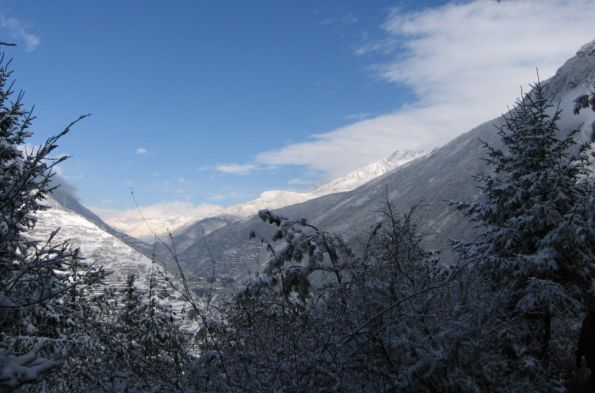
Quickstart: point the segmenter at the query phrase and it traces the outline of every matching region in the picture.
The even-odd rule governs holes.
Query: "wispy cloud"
[[[216,170],[223,173],[232,174],[244,175],[248,174],[257,169],[257,166],[253,164],[243,164],[230,163],[226,164],[221,164],[216,166]]]
[[[144,155],[148,153],[148,150],[146,148],[142,147],[139,147],[135,149],[135,153],[140,155]]]
[[[504,112],[519,93],[519,87],[535,80],[537,66],[543,79],[547,78],[585,43],[595,37],[595,8],[590,0],[514,0],[498,2],[490,0],[475,0],[464,2],[456,2],[418,12],[404,12],[398,9],[392,10],[381,27],[382,35],[378,39],[367,41],[355,51],[357,55],[386,59],[369,66],[376,77],[399,86],[405,85],[416,93],[417,101],[390,113],[363,120],[325,133],[312,135],[309,140],[262,153],[257,156],[257,162],[275,165],[304,165],[333,177],[389,155],[395,150],[429,148],[439,146],[463,132]]]
[[[19,19],[12,17],[7,17],[3,15],[0,15],[0,26],[5,29],[6,29],[10,38],[24,41],[25,45],[27,51],[32,51],[37,48],[41,41],[40,36],[30,33],[27,28]]]

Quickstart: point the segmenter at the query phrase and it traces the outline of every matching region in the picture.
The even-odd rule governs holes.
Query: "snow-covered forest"
[[[580,127],[563,128],[561,118],[595,112],[595,87],[574,97],[574,113],[564,113],[547,82],[536,81],[493,129],[498,143],[482,142],[483,170],[470,179],[479,195],[445,203],[476,236],[451,240],[447,249],[430,248],[419,218],[428,207],[424,200],[415,201],[405,210],[398,209],[388,195],[362,229],[364,238],[358,243],[300,217],[286,217],[270,210],[260,210],[258,218],[272,228],[273,237],[256,232],[243,233],[267,255],[229,296],[217,293],[215,271],[201,295],[196,291],[172,241],[164,240],[160,246],[168,253],[167,272],[155,252],[142,286],[132,273],[119,286],[109,284],[110,271],[88,259],[69,240],[61,241],[58,227],[43,241],[30,235],[55,186],[55,167],[67,157],[54,157],[55,148],[83,116],[39,147],[27,145],[33,118],[20,93],[14,91],[11,64],[5,56],[0,61],[0,371],[0,392],[570,392],[591,392],[589,366],[595,365],[595,319],[595,293],[595,187],[592,174],[591,140],[582,139]],[[594,41],[582,50],[588,68],[594,64]]]

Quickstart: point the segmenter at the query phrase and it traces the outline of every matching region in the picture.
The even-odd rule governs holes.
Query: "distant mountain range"
[[[425,154],[425,151],[406,150],[393,153],[389,158],[378,161],[350,172],[345,175],[324,184],[309,192],[299,192],[283,190],[273,190],[262,192],[256,199],[227,207],[215,205],[205,205],[190,209],[177,209],[173,205],[166,217],[161,210],[156,212],[152,206],[142,209],[144,218],[137,212],[123,214],[104,214],[107,223],[121,231],[133,236],[151,241],[154,236],[153,231],[166,236],[169,231],[176,233],[184,231],[184,227],[192,226],[197,221],[215,217],[225,217],[235,219],[245,218],[255,214],[262,208],[275,209],[306,201],[314,198],[338,192],[349,191],[393,169]]]
[[[251,201],[224,208],[219,216],[229,216],[243,218],[255,215],[260,209],[276,209],[296,204],[305,202],[309,200],[334,193],[350,191],[368,182],[369,181],[413,160],[426,154],[426,151],[418,151],[408,150],[403,152],[397,151],[388,158],[370,164],[366,166],[347,173],[347,174],[322,185],[310,192],[297,192],[278,190],[264,192],[257,198]]]

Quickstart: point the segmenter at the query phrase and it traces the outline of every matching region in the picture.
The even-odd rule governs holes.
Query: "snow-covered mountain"
[[[31,235],[34,239],[46,239],[53,230],[60,228],[55,240],[60,241],[69,240],[73,246],[80,248],[82,256],[94,264],[104,266],[107,271],[112,272],[108,277],[106,282],[112,285],[120,286],[124,284],[128,274],[133,273],[138,277],[139,286],[144,286],[148,282],[151,271],[154,265],[150,259],[80,214],[63,206],[50,195],[44,203],[50,208],[37,213],[38,221]]]
[[[445,258],[450,259],[448,239],[471,239],[475,233],[473,226],[457,211],[448,204],[448,200],[470,201],[478,197],[478,190],[473,176],[479,172],[486,170],[482,140],[496,146],[500,143],[496,128],[502,121],[501,117],[479,126],[429,154],[377,177],[353,190],[340,193],[332,193],[301,203],[277,209],[276,214],[296,219],[305,218],[319,228],[343,235],[357,246],[359,238],[364,242],[387,198],[397,211],[407,211],[413,203],[423,201],[425,206],[417,215],[422,231],[428,234],[427,243],[429,247],[442,249]],[[193,243],[187,241],[178,257],[185,266],[199,276],[210,275],[214,268],[217,276],[237,281],[250,272],[256,272],[266,253],[259,243],[248,239],[250,231],[255,231],[266,237],[271,235],[274,228],[261,222],[256,216],[246,219],[229,223],[209,233]],[[595,81],[595,41],[586,45],[560,68],[554,77],[544,83],[546,95],[563,109],[562,118],[559,124],[562,130],[583,125],[583,138],[589,139],[595,115],[592,111],[585,110],[575,116],[572,110],[574,99],[588,90]],[[515,92],[511,92],[512,104]]]
[[[423,150],[406,150],[404,151],[395,151],[391,156],[386,159],[380,160],[358,169],[350,172],[345,175],[322,185],[310,193],[311,199],[339,192],[343,192],[350,191],[396,168],[404,165],[429,153]]]
[[[104,280],[105,285],[111,288],[121,289],[125,288],[127,278],[129,274],[134,274],[136,278],[135,283],[139,289],[147,289],[153,271],[157,288],[165,289],[171,294],[167,301],[182,318],[184,310],[189,310],[188,306],[171,287],[170,282],[176,283],[176,278],[170,274],[156,261],[142,254],[145,247],[150,247],[137,240],[119,233],[104,223],[92,213],[82,206],[68,193],[61,192],[48,196],[44,204],[50,208],[37,213],[37,223],[35,227],[28,235],[37,240],[46,240],[53,231],[60,228],[52,242],[69,241],[73,246],[80,249],[81,255],[88,262],[98,266],[103,266],[108,275]],[[126,242],[140,247],[140,253]],[[190,320],[186,322],[189,326],[193,326]],[[170,280],[164,280],[167,274]]]
[[[224,216],[247,217],[252,216],[262,209],[275,209],[307,201],[316,198],[334,193],[350,191],[394,169],[426,154],[426,151],[415,151],[410,150],[402,152],[397,151],[388,158],[380,160],[358,169],[352,171],[342,176],[322,185],[315,189],[309,192],[294,192],[281,190],[265,191],[257,198],[251,201],[228,207],[222,211]]]
[[[98,216],[80,203],[75,196],[74,192],[68,184],[59,179],[56,185],[60,185],[52,191],[50,199],[50,204],[56,205],[56,204],[66,210],[79,215],[95,225],[100,229],[113,236],[142,254],[146,256],[151,256],[154,248],[149,244],[137,239],[122,232],[107,224]]]
[[[397,168],[405,165],[427,154],[424,150],[415,151],[410,150],[402,152],[396,151],[388,158],[372,163],[322,185],[310,192],[295,192],[279,190],[263,192],[259,197],[254,200],[226,208],[209,217],[197,219],[173,232],[173,240],[177,251],[181,256],[189,248],[200,248],[208,252],[209,245],[203,241],[212,233],[219,231],[226,226],[230,225],[234,228],[241,227],[246,220],[250,221],[261,209],[278,209],[307,202],[324,196],[338,194],[350,191]],[[244,256],[241,252],[236,253],[233,242],[228,244],[223,241],[218,241],[215,248],[215,252],[228,249],[226,259],[234,261],[233,265],[243,265],[242,260]],[[159,258],[163,261],[171,261],[171,254],[158,242],[156,247]],[[242,271],[232,274],[236,269],[230,266],[225,278],[242,275]],[[201,272],[198,276],[204,280],[213,270],[211,266],[210,270]],[[191,251],[189,255],[194,255]]]
[[[231,219],[235,221],[254,215],[263,208],[276,209],[305,201],[332,193],[349,191],[393,169],[425,154],[425,152],[408,150],[401,152],[397,151],[388,158],[370,164],[324,184],[309,192],[298,192],[282,190],[272,190],[263,192],[255,199],[242,203],[226,207],[215,205],[203,205],[195,207],[181,203],[168,203],[166,210],[160,205],[146,207],[142,209],[143,217],[135,210],[124,213],[98,209],[97,212],[113,227],[132,236],[149,241],[153,241],[152,229],[158,232],[163,231],[161,235],[167,237],[167,232],[183,233],[200,221],[220,217],[226,217],[223,221]],[[167,210],[167,217],[163,214]],[[213,222],[221,220],[209,220]]]
[[[36,239],[47,239],[51,232],[61,228],[53,240],[57,242],[68,240],[74,246],[80,248],[82,256],[94,264],[103,266],[110,274],[105,281],[108,286],[120,288],[124,286],[129,273],[137,277],[136,284],[142,288],[148,285],[152,269],[156,269],[163,274],[161,262],[169,259],[169,252],[160,247],[158,261],[153,261],[154,250],[153,246],[120,232],[104,222],[101,218],[79,203],[67,186],[56,189],[47,199],[46,204],[49,208],[37,213],[38,220],[36,227],[29,234]],[[283,191],[272,191],[263,193],[257,200],[229,208],[217,215],[186,226],[184,230],[176,235],[176,249],[181,250],[199,243],[203,238],[227,225],[236,223],[264,208],[275,208],[293,204],[331,193],[348,190],[399,165],[422,154],[409,152],[370,165],[324,185],[310,193],[294,193]],[[200,292],[201,287],[220,286],[225,284],[225,278],[214,283],[197,281],[193,286]],[[183,303],[177,302],[177,308],[183,308]]]

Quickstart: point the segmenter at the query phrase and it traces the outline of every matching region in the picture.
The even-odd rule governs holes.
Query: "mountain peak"
[[[558,69],[556,73],[545,85],[545,89],[549,97],[553,100],[558,100],[575,88],[580,87],[587,89],[590,87],[590,83],[595,80],[595,40],[593,40],[582,46],[574,56],[568,60]]]
[[[581,47],[577,53],[577,56],[594,56],[595,58],[595,39],[590,42],[585,44]]]

